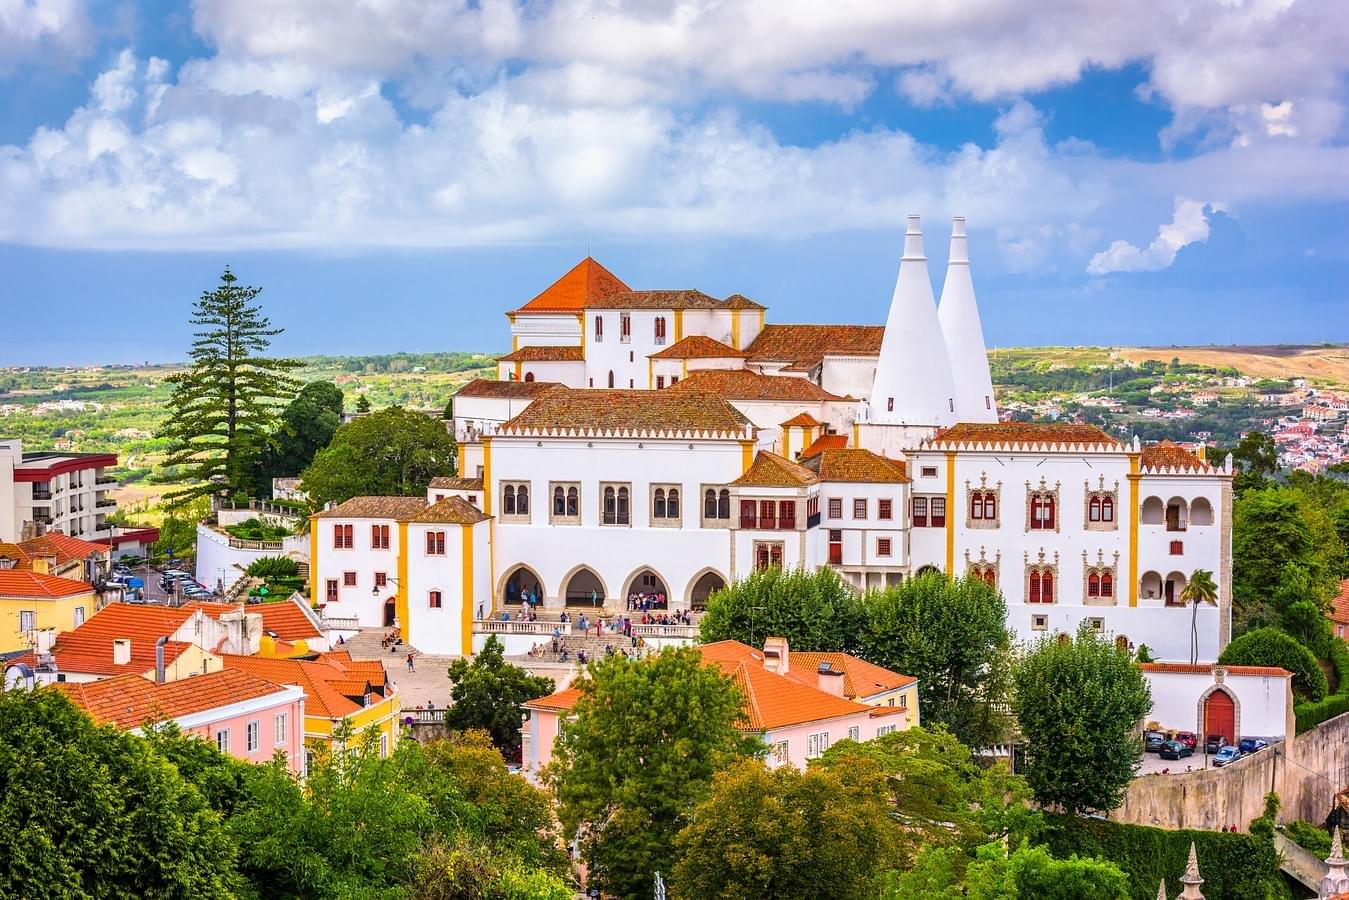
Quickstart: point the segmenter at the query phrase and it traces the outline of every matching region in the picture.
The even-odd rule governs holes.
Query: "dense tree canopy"
[[[1278,450],[1272,438],[1266,433],[1259,431],[1251,431],[1245,435],[1231,451],[1235,471],[1234,488],[1238,495],[1248,490],[1267,487],[1271,478],[1278,470]]]
[[[1025,778],[1038,802],[1062,808],[1065,812],[1108,811],[1117,807],[1142,758],[1143,746],[1137,726],[1151,707],[1150,688],[1130,656],[1107,637],[1094,634],[1084,625],[1072,640],[1065,636],[1048,636],[1037,642],[1015,667],[1013,705],[1026,747]]]
[[[1299,699],[1316,701],[1324,697],[1328,689],[1327,677],[1310,650],[1293,637],[1274,628],[1259,628],[1237,637],[1223,650],[1218,662],[1228,665],[1277,666],[1293,673],[1293,689]]]
[[[755,571],[711,596],[700,625],[700,639],[705,643],[723,640],[735,640],[757,647],[770,635],[784,637],[792,648],[814,651],[855,651],[862,624],[862,609],[860,597],[829,567],[811,572],[771,567]]]
[[[201,792],[190,784],[145,741],[112,728],[99,728],[55,689],[0,691],[0,896],[29,898],[232,897],[241,884],[235,869],[235,849],[218,814],[209,807]]]
[[[446,725],[455,730],[480,729],[488,732],[497,748],[510,758],[518,757],[521,743],[520,723],[522,706],[526,701],[552,693],[554,684],[551,678],[530,675],[526,670],[506,661],[504,657],[504,648],[497,636],[491,635],[480,653],[471,659],[463,658],[453,661],[448,668],[452,702],[446,713]]]
[[[895,864],[900,827],[890,818],[886,795],[886,778],[869,759],[845,756],[828,768],[814,768],[804,773],[789,765],[769,770],[760,759],[748,759],[715,776],[709,797],[697,806],[688,825],[680,832],[674,846],[679,860],[672,881],[675,898],[737,900],[826,897],[865,900],[875,897],[879,878]]]
[[[1338,579],[1343,577],[1345,549],[1328,514],[1300,491],[1280,486],[1248,491],[1235,503],[1233,521],[1233,592],[1239,624],[1246,629],[1278,624],[1287,605],[1305,599],[1323,606],[1336,591]],[[1297,579],[1299,592],[1293,594],[1284,582]]]
[[[1008,660],[1010,636],[1006,626],[1006,605],[996,589],[971,576],[955,581],[938,572],[913,577],[898,585],[865,597],[865,625],[860,637],[860,655],[873,663],[918,678],[920,706],[925,723],[946,725],[961,742],[973,747],[987,747],[1001,738],[1006,723],[998,711],[1005,696],[1010,667]]]
[[[1128,900],[1131,896],[1128,876],[1115,864],[1104,860],[1079,858],[1055,859],[1045,848],[1023,844],[1009,855],[1002,843],[991,843],[979,849],[976,859],[965,866],[958,852],[950,848],[935,848],[924,853],[913,870],[900,876],[882,896],[884,900],[952,900],[959,897],[980,900]]]
[[[297,476],[311,464],[317,453],[328,446],[341,423],[344,400],[342,390],[330,382],[316,381],[305,384],[282,412],[276,427],[270,437],[261,472],[263,481],[258,490],[270,496],[271,478]]]
[[[581,693],[570,720],[554,747],[554,760],[543,773],[559,802],[559,816],[567,835],[578,840],[593,880],[608,896],[649,898],[655,872],[669,867],[675,837],[687,823],[696,803],[705,797],[715,771],[737,758],[763,751],[762,743],[741,734],[743,695],[732,679],[716,668],[701,665],[701,656],[694,648],[670,649],[636,662],[617,656],[591,664],[588,677],[577,683]]]
[[[338,428],[330,444],[316,455],[312,463],[302,474],[302,483],[312,502],[319,505],[365,495],[412,496],[424,494],[432,477],[455,474],[456,445],[441,420],[397,407],[389,407],[356,419]]]

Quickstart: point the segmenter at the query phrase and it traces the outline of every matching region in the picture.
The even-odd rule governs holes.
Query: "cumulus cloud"
[[[0,74],[6,74],[21,64],[37,60],[65,62],[88,53],[93,33],[84,0],[0,0]]]
[[[1087,267],[1089,274],[1102,275],[1116,272],[1157,271],[1169,267],[1183,247],[1196,242],[1203,242],[1208,238],[1210,230],[1208,213],[1222,207],[1182,197],[1176,197],[1172,220],[1159,227],[1157,237],[1144,249],[1125,241],[1116,239],[1106,250],[1094,254]]]

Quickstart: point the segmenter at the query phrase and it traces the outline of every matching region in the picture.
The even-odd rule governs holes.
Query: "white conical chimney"
[[[947,273],[943,287],[938,315],[951,363],[955,394],[956,415],[961,422],[997,422],[997,414],[983,333],[970,271],[964,217],[954,217]]]
[[[904,250],[888,317],[870,400],[871,422],[925,426],[943,426],[956,422],[955,397],[950,361],[938,317],[924,253],[919,216],[909,215]]]

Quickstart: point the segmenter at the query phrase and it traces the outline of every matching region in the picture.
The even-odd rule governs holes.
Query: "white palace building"
[[[1232,468],[1175,446],[1122,442],[1094,426],[999,423],[970,271],[963,219],[955,219],[940,306],[934,300],[918,218],[911,217],[886,326],[768,324],[765,307],[739,293],[720,300],[695,290],[634,290],[589,257],[528,303],[509,313],[513,350],[498,361],[498,379],[471,382],[455,395],[453,428],[460,443],[460,477],[436,479],[425,498],[359,497],[315,516],[311,533],[311,588],[327,617],[398,629],[421,652],[465,655],[517,617],[523,599],[536,597],[542,611],[605,609],[622,614],[634,592],[657,596],[668,610],[701,607],[710,593],[760,566],[832,567],[859,589],[879,588],[926,569],[983,577],[1001,588],[1018,638],[1074,630],[1083,623],[1165,660],[1190,660],[1191,611],[1179,597],[1194,570],[1211,570],[1220,589],[1218,606],[1198,609],[1199,659],[1212,662],[1230,637]]]

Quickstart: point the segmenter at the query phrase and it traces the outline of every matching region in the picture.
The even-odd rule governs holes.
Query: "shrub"
[[[299,573],[298,563],[292,559],[284,557],[263,557],[251,562],[246,571],[246,575],[270,579],[275,578],[293,578],[298,577]]]
[[[228,533],[241,540],[256,541],[278,541],[292,534],[286,527],[269,525],[256,518],[250,518],[240,523],[224,528]]]
[[[1292,637],[1276,629],[1267,627],[1253,630],[1233,640],[1219,657],[1219,663],[1226,665],[1272,666],[1284,668],[1293,674],[1293,690],[1301,700],[1320,701],[1328,692],[1328,681],[1312,652]]]
[[[1287,837],[1318,858],[1323,859],[1329,855],[1330,850],[1331,836],[1324,828],[1302,820],[1295,820],[1285,825],[1284,830]]]
[[[1296,732],[1300,734],[1326,721],[1349,711],[1349,692],[1330,696],[1320,701],[1300,703],[1295,706]]]

